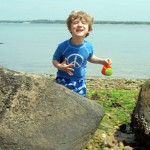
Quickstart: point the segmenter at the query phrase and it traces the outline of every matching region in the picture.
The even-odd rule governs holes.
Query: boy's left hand
[[[106,58],[108,59],[105,59],[105,64],[103,65],[109,65],[107,64],[111,65],[112,64],[112,60],[110,58]]]

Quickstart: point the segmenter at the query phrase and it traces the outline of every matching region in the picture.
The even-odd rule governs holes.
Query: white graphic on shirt
[[[84,59],[82,55],[76,54],[72,54],[68,56],[67,61],[68,64],[74,64],[75,69],[76,68],[80,68],[82,66]]]

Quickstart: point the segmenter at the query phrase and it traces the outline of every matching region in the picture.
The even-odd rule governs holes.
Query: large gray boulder
[[[48,78],[41,75],[22,73],[14,71],[1,67],[0,68],[0,150],[83,150],[92,135],[96,130],[100,123],[104,115],[103,108],[97,103],[93,101],[79,95],[52,81]]]
[[[150,80],[146,81],[141,88],[139,95],[138,100],[136,104],[136,107],[134,108],[131,120],[131,127],[133,131],[134,131],[137,138],[141,143],[150,148]]]

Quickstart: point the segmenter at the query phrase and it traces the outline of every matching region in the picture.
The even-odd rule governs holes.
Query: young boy
[[[85,79],[86,67],[87,61],[92,62],[90,63],[105,65],[109,63],[111,63],[111,59],[102,59],[98,57],[96,57],[93,53],[93,48],[92,44],[87,41],[85,41],[85,37],[87,37],[92,30],[93,18],[86,13],[82,11],[77,11],[79,12],[72,11],[67,20],[67,26],[72,36],[71,38],[59,44],[53,56],[53,64],[58,70],[56,80],[56,82],[63,85],[73,91],[83,96],[86,96],[86,84]]]

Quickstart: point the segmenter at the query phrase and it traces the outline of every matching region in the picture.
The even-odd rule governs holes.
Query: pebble
[[[129,146],[126,146],[122,149],[125,150],[133,150],[133,148]]]

